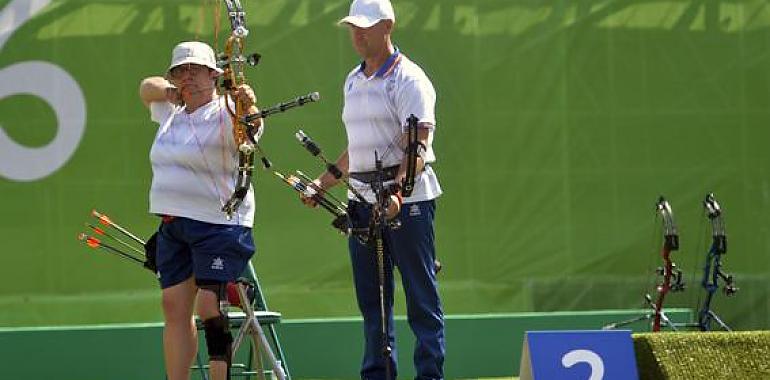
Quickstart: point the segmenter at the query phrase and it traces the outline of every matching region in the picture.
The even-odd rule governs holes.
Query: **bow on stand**
[[[661,217],[663,225],[663,245],[661,251],[661,256],[663,260],[663,266],[657,268],[656,272],[659,278],[659,282],[656,286],[657,296],[655,302],[649,293],[644,296],[645,303],[649,306],[650,312],[633,318],[604,325],[602,329],[607,330],[614,329],[643,320],[653,319],[652,326],[652,331],[659,332],[662,326],[666,326],[676,331],[677,327],[666,315],[663,309],[663,305],[666,294],[670,291],[675,292],[684,290],[684,283],[681,271],[671,259],[671,252],[679,249],[679,239],[676,225],[674,221],[672,208],[662,195],[656,205],[656,213]]]
[[[704,202],[703,202],[707,218],[711,221],[712,235],[712,243],[706,255],[706,259],[701,284],[706,292],[706,298],[700,306],[698,314],[698,328],[702,331],[710,331],[712,322],[716,322],[719,327],[727,331],[732,331],[711,309],[711,302],[716,291],[720,288],[719,281],[721,278],[725,283],[722,288],[723,292],[726,296],[733,296],[738,290],[734,283],[733,276],[722,271],[722,257],[727,251],[727,240],[724,222],[722,215],[722,209],[712,193],[706,195]]]
[[[679,250],[679,238],[673,215],[672,209],[669,203],[661,195],[656,206],[657,212],[662,217],[664,239],[661,251],[661,256],[663,260],[663,266],[658,267],[656,271],[660,280],[656,287],[657,297],[653,304],[649,295],[645,297],[647,301],[653,307],[654,315],[652,327],[652,331],[656,332],[660,331],[662,324],[676,331],[677,327],[671,322],[665,314],[663,308],[664,300],[668,291],[675,292],[684,290],[684,284],[681,270],[677,268],[676,264],[671,260],[671,252]]]

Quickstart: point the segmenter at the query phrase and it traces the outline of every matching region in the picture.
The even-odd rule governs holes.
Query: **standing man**
[[[234,174],[239,164],[231,119],[226,109],[235,107],[217,93],[216,82],[223,71],[217,67],[213,50],[205,42],[181,42],[173,49],[171,63],[164,77],[156,76],[145,78],[140,85],[140,98],[150,111],[151,119],[159,125],[150,154],[153,175],[150,193],[150,212],[163,218],[157,237],[157,264],[165,322],[163,336],[166,371],[168,380],[189,380],[190,368],[197,351],[197,331],[193,318],[195,308],[203,323],[210,363],[210,373],[213,380],[229,379],[232,337],[226,311],[221,309],[226,303],[226,285],[242,274],[255,250],[252,234],[254,211],[254,197],[252,187],[234,216],[230,219],[221,209],[235,188]],[[250,113],[257,112],[255,94],[246,84],[234,89],[234,100]],[[253,127],[260,127],[261,119]]]
[[[396,378],[396,357],[393,315],[394,266],[399,269],[406,298],[408,322],[416,338],[414,361],[417,379],[443,379],[444,343],[444,328],[443,313],[437,286],[433,224],[436,199],[441,193],[437,177],[430,165],[436,159],[431,145],[435,128],[435,92],[431,82],[422,69],[399,51],[390,40],[396,19],[390,0],[353,0],[348,16],[338,21],[349,28],[353,47],[363,60],[348,75],[344,85],[344,107],[342,115],[348,138],[347,148],[336,162],[358,192],[365,195],[366,204],[350,196],[349,213],[355,227],[367,227],[375,199],[371,186],[375,176],[375,151],[383,164],[385,185],[393,188],[386,217],[399,219],[402,227],[384,230],[385,295],[385,313],[387,320],[389,345],[392,349],[390,364],[384,362],[381,326],[381,314],[377,261],[373,248],[352,237],[348,240],[358,304],[364,319],[365,351],[360,374],[362,379],[386,380],[386,364],[391,368],[392,379]],[[398,186],[406,176],[405,131],[410,114],[418,118],[418,139],[420,143],[414,190],[411,196],[402,199]],[[330,172],[325,172],[314,181],[323,189],[329,189],[339,183]],[[302,198],[307,205],[316,205],[311,199]]]

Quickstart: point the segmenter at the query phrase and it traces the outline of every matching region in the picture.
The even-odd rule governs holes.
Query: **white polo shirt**
[[[363,63],[352,70],[348,75],[343,89],[344,103],[342,118],[346,129],[348,140],[349,172],[369,172],[375,169],[375,150],[383,163],[383,167],[400,165],[403,160],[406,142],[402,136],[406,129],[408,117],[413,113],[421,122],[436,125],[435,114],[436,93],[431,82],[421,68],[397,50],[373,76],[367,78],[363,71]],[[415,187],[411,196],[404,199],[405,204],[433,199],[442,193],[436,174],[430,165],[426,165],[426,169],[415,178]],[[370,202],[374,202],[375,198],[370,185],[351,178],[350,183]],[[434,127],[430,132],[424,156],[426,164],[434,162],[436,158],[432,146]]]
[[[154,214],[178,216],[215,224],[239,225],[252,227],[254,218],[254,200],[253,187],[250,188],[243,202],[231,220],[227,220],[226,214],[220,210],[234,191],[238,159],[232,130],[232,123],[229,115],[224,107],[223,97],[218,98],[188,114],[183,106],[176,106],[166,102],[154,102],[150,104],[151,119],[160,125],[150,152],[150,157],[153,173],[152,183],[150,191],[150,212]]]

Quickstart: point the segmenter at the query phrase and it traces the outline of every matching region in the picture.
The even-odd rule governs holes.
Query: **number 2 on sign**
[[[602,380],[604,375],[604,364],[599,355],[592,351],[588,350],[572,350],[564,355],[562,358],[562,365],[566,368],[570,368],[578,363],[585,363],[589,364],[591,371],[590,376],[587,380]]]

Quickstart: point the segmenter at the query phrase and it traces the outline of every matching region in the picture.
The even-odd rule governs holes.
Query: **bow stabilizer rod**
[[[240,122],[248,124],[255,120],[267,117],[274,114],[284,112],[290,109],[304,105],[312,102],[316,102],[320,100],[320,96],[318,92],[313,92],[306,95],[300,96],[287,102],[283,102],[253,114],[247,115],[241,118]]]

